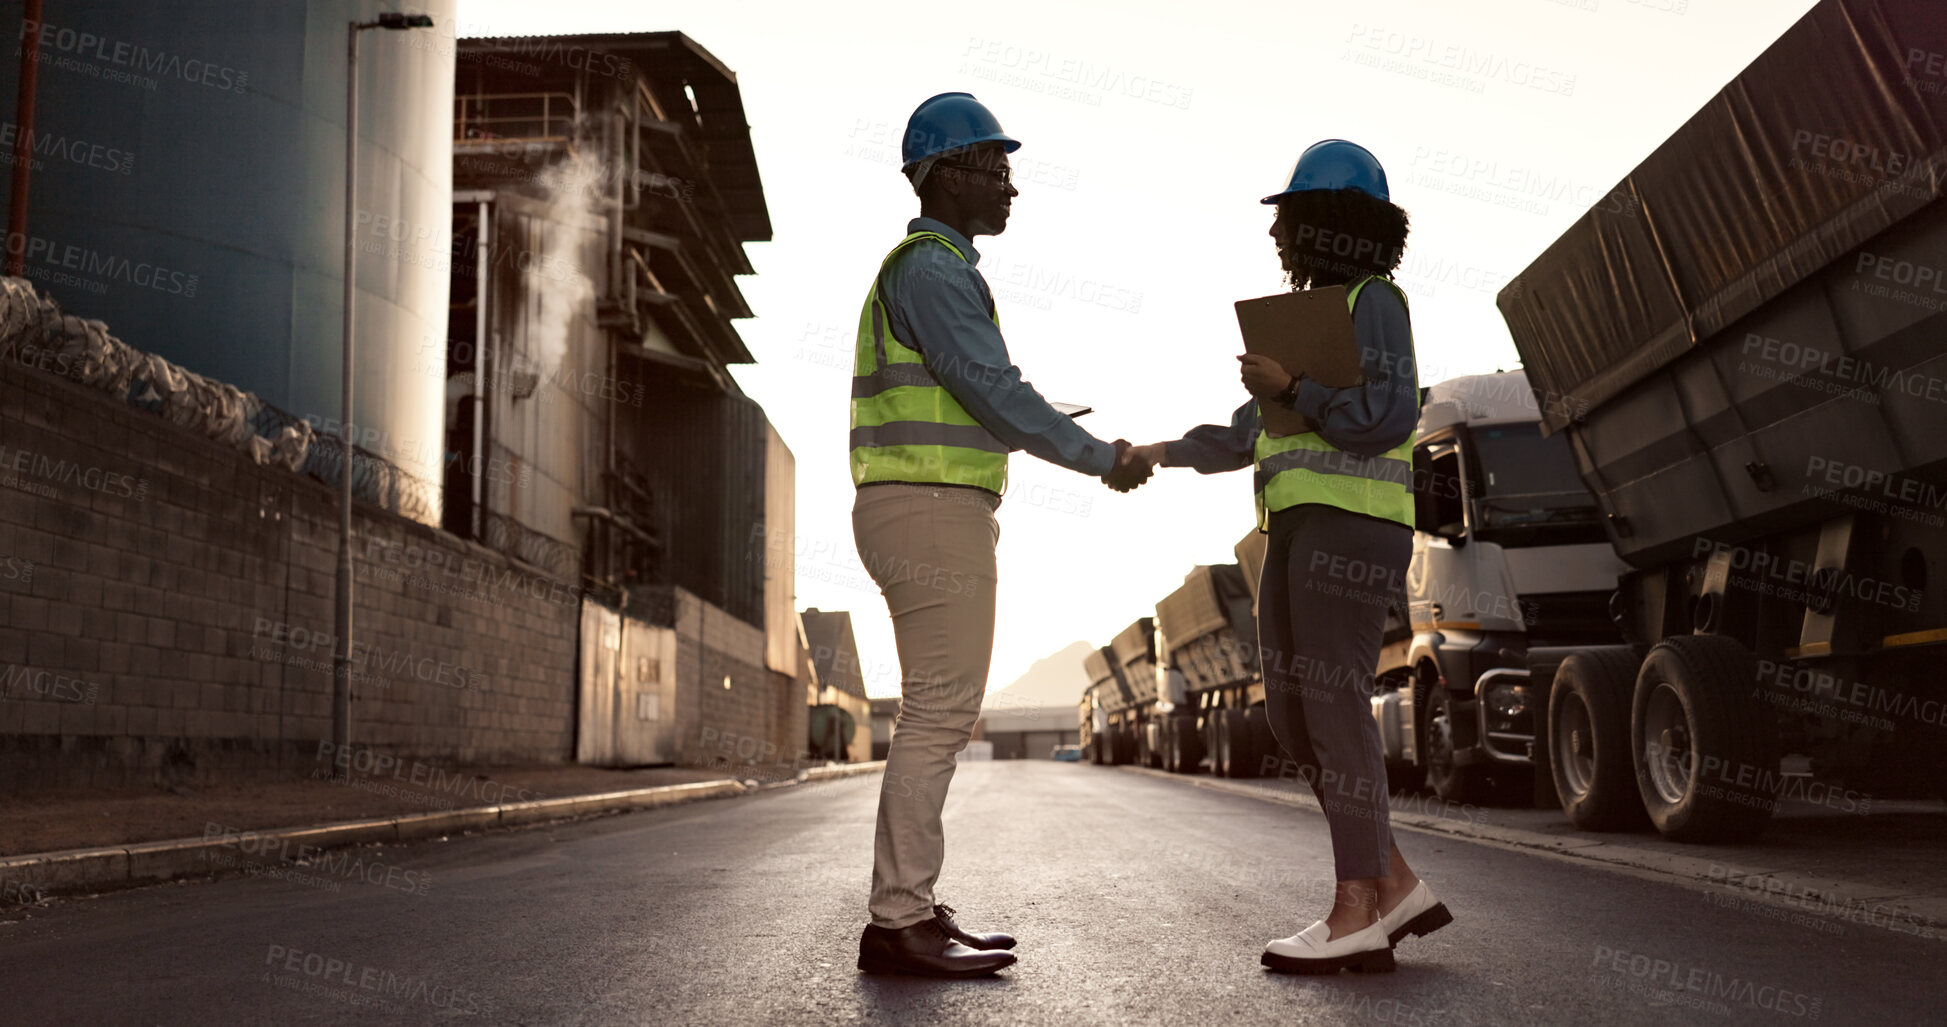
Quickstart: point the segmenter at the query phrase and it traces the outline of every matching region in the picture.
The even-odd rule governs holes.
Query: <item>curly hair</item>
[[[1402,208],[1355,189],[1299,191],[1278,200],[1278,243],[1294,268],[1287,270],[1286,281],[1293,290],[1339,284],[1364,275],[1389,275],[1401,262],[1409,230],[1409,217]]]

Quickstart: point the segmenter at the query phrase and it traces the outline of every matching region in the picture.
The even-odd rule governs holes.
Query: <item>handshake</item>
[[[1127,493],[1145,482],[1152,476],[1154,468],[1161,465],[1164,459],[1165,443],[1156,443],[1144,446],[1135,446],[1122,438],[1114,442],[1116,462],[1110,473],[1101,479],[1108,486],[1118,492]]]

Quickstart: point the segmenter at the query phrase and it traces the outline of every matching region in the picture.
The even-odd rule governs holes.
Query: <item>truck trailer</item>
[[[1947,21],[1937,0],[1828,0],[1819,3],[1632,171],[1613,193],[1630,201],[1591,209],[1501,292],[1496,300],[1534,386],[1549,437],[1566,439],[1615,555],[1628,566],[1609,607],[1623,642],[1574,649],[1548,678],[1541,747],[1563,809],[1581,829],[1622,829],[1647,820],[1665,836],[1686,841],[1746,839],[1758,835],[1781,799],[1796,798],[1855,813],[1876,797],[1947,787],[1947,694],[1939,668],[1947,639],[1947,599],[1933,576],[1947,574],[1947,170]]]
[[[1260,673],[1250,576],[1237,564],[1194,566],[1181,585],[1156,604],[1156,698],[1151,732],[1160,767],[1173,773],[1197,773],[1207,760],[1214,775],[1230,777],[1258,777],[1264,757],[1280,755],[1263,711],[1264,686]],[[1252,544],[1255,531],[1241,545]]]
[[[1153,715],[1156,682],[1153,651],[1153,621],[1143,616],[1115,636],[1111,643],[1089,654],[1083,662],[1091,684],[1082,697],[1083,748],[1091,762],[1106,764],[1148,763],[1149,751],[1145,743],[1145,727]]]

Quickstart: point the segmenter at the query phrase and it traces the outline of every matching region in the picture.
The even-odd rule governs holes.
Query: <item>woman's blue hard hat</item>
[[[1293,167],[1288,184],[1282,192],[1263,198],[1261,203],[1274,204],[1282,197],[1300,192],[1325,190],[1356,189],[1382,201],[1390,202],[1388,184],[1383,168],[1377,158],[1362,146],[1342,139],[1328,139],[1313,144],[1302,153]]]

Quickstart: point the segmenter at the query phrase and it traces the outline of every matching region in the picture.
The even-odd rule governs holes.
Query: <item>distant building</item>
[[[834,757],[846,761],[864,761],[872,756],[873,749],[871,704],[866,695],[861,665],[849,613],[844,611],[821,611],[812,607],[801,613],[812,662],[816,672],[816,692],[806,696],[814,710],[812,730],[809,739],[814,753],[822,751],[829,755],[834,743],[818,729],[818,707],[836,707],[850,716],[853,729],[850,735],[839,739],[836,746],[844,751]]]
[[[1079,743],[1079,728],[1076,708],[1072,705],[1067,707],[1017,707],[983,708],[974,737],[993,743],[993,759],[1050,758],[1053,746]]]

